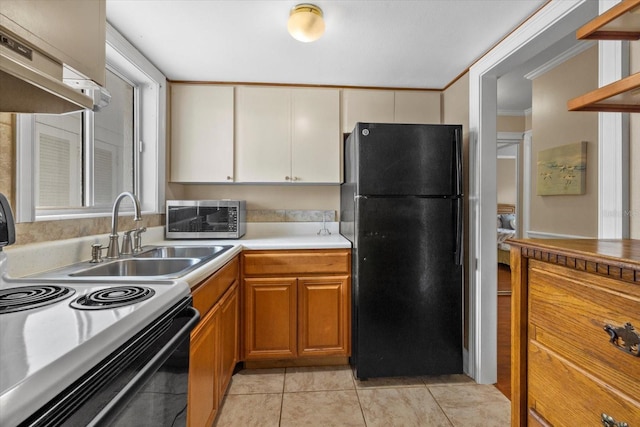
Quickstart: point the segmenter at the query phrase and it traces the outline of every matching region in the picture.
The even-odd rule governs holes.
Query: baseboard
[[[260,369],[273,368],[296,367],[330,366],[349,365],[349,357],[315,357],[313,358],[303,358],[287,359],[269,360],[247,361],[243,362],[246,369]]]

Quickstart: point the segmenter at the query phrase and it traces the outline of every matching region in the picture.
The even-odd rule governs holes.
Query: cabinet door
[[[283,88],[251,87],[236,87],[236,182],[291,182],[291,89]]]
[[[297,295],[295,278],[248,278],[244,280],[245,315],[244,336],[245,360],[276,358],[290,358],[296,356],[296,326],[297,322],[296,309]]]
[[[238,287],[236,283],[228,292],[226,297],[219,309],[219,348],[218,346],[220,368],[218,396],[222,398],[229,383],[238,359],[238,349],[239,345],[238,338],[239,334]]]
[[[343,132],[348,133],[352,132],[354,127],[357,122],[369,122],[392,123],[394,120],[394,91],[386,90],[369,90],[349,89],[343,91]]]
[[[298,289],[299,295],[298,314],[299,318],[298,349],[299,356],[309,356],[350,355],[350,285],[349,276],[326,276],[328,277],[298,278]]]
[[[172,84],[171,89],[171,182],[233,182],[234,146],[233,87],[189,84]]]
[[[212,425],[218,408],[218,394],[216,385],[218,381],[218,373],[216,362],[217,319],[216,312],[212,310],[203,318],[191,334],[188,388],[188,414],[187,418],[189,427],[198,427]]]
[[[292,178],[293,182],[310,183],[341,183],[341,148],[339,102],[339,89],[292,89]]]
[[[439,91],[395,91],[394,114],[394,123],[425,124],[437,124],[441,123],[440,110],[441,103],[440,100],[441,95]]]

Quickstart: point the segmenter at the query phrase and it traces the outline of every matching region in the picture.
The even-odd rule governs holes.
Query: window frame
[[[134,192],[139,198],[142,212],[148,214],[164,213],[166,164],[166,77],[107,22],[106,37],[106,63],[108,69],[137,86],[134,91],[135,113],[134,145],[136,152],[134,159],[135,174],[134,179]],[[87,206],[80,208],[38,210],[35,205],[35,122],[33,116],[28,114],[17,114],[16,119],[16,178],[16,222],[29,222],[111,216],[111,208]],[[87,188],[84,195],[85,201],[93,203],[93,170],[90,177],[85,171],[84,181]],[[93,135],[90,134],[90,145],[93,150]],[[93,164],[93,151],[87,160]],[[88,123],[92,122],[92,114],[89,114]],[[89,126],[88,132],[92,133],[93,129]],[[83,136],[87,137],[86,129]]]

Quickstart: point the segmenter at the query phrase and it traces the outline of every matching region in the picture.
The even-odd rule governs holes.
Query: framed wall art
[[[580,195],[585,194],[586,178],[586,163],[587,141],[555,147],[550,149],[542,150],[538,152],[537,166],[537,195],[543,196],[556,195]]]

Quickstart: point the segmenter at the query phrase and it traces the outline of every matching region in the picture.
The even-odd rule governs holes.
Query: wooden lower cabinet
[[[191,333],[187,422],[190,427],[203,427],[212,425],[238,359],[239,346],[239,259],[236,257],[193,290],[194,305],[201,313],[201,320]]]
[[[512,426],[605,426],[640,425],[640,350],[637,345],[640,335],[640,241],[626,240],[531,240],[512,242],[511,262],[513,286],[512,321],[512,393]],[[610,416],[610,422],[602,421]]]
[[[350,250],[258,251],[243,252],[243,309],[242,322],[243,326],[244,360],[287,359],[314,357],[349,356],[351,349],[351,305]]]
[[[296,278],[244,278],[244,313],[245,359],[256,359],[289,358],[296,357],[296,330],[297,318],[296,314],[297,296]]]
[[[349,351],[350,323],[350,289],[348,276],[326,276],[328,277],[304,278],[298,278],[298,356],[304,357],[313,356],[349,355]]]
[[[218,328],[218,317],[216,312],[210,311],[191,334],[188,397],[188,426],[212,426],[218,407],[218,373],[216,368],[215,351]]]

